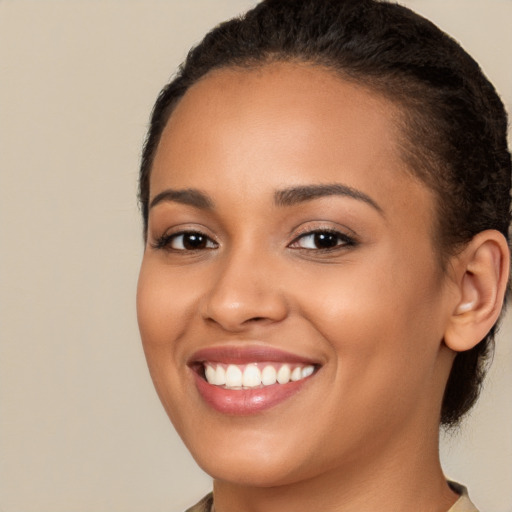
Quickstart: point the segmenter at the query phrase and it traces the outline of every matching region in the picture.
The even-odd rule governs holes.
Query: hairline
[[[440,169],[424,169],[432,166],[431,162],[420,164],[418,158],[423,156],[412,139],[410,121],[421,114],[413,107],[411,94],[399,98],[391,92],[390,82],[392,78],[386,73],[372,75],[366,72],[357,73],[328,59],[322,58],[309,58],[295,54],[287,54],[283,52],[272,52],[261,58],[246,58],[213,67],[185,86],[182,93],[172,98],[162,111],[160,119],[162,127],[148,165],[144,169],[147,182],[147,196],[143,204],[145,221],[144,230],[144,241],[147,237],[150,182],[154,160],[159,148],[163,134],[175,110],[190,89],[216,73],[227,71],[243,72],[254,71],[279,63],[288,63],[322,70],[339,79],[362,88],[372,95],[376,95],[394,107],[391,121],[396,129],[398,155],[404,165],[402,170],[428,188],[433,195],[435,208],[432,214],[433,221],[429,228],[432,242],[443,274],[447,272],[450,257],[460,252],[467,243],[452,245],[443,242],[441,221],[440,192],[431,180],[427,179],[429,175],[439,173]],[[397,75],[397,81],[402,78]]]

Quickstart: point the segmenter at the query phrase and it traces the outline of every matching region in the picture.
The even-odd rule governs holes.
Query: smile
[[[272,347],[252,346],[238,346],[211,347],[197,352],[187,362],[195,381],[197,391],[207,405],[224,414],[235,415],[247,415],[260,413],[285,401],[300,392],[317,373],[321,366],[320,362],[291,353],[278,350]]]
[[[204,363],[204,370],[206,381],[210,384],[217,386],[222,386],[226,389],[236,390],[251,389],[280,384],[286,384],[291,381],[294,382],[299,381],[308,377],[314,373],[315,369],[314,365],[307,365],[268,363],[255,362],[244,365],[213,363]]]

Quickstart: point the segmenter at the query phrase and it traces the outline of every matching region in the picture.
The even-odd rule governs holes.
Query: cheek
[[[166,325],[165,319],[168,313],[167,303],[169,303],[167,291],[154,276],[148,266],[143,263],[140,273],[137,290],[137,317],[142,340],[145,349],[148,347],[160,345],[166,329]]]
[[[411,414],[432,395],[431,386],[435,379],[436,364],[440,341],[432,333],[432,326],[425,328],[431,315],[431,307],[413,292],[413,287],[400,285],[389,275],[377,280],[369,273],[361,273],[356,280],[339,277],[336,287],[327,281],[317,295],[323,298],[315,302],[309,300],[309,307],[304,307],[304,313],[329,345],[331,356],[325,369],[331,392],[324,401],[324,424],[332,426],[332,439],[344,440],[336,433],[337,426],[343,424],[347,438],[364,440],[373,437],[377,439],[398,430]]]
[[[179,341],[185,328],[186,297],[180,290],[179,282],[172,282],[166,275],[165,269],[159,268],[150,261],[143,261],[139,277],[137,292],[137,316],[142,343],[148,367],[157,392],[168,412],[172,409],[167,402],[169,398],[166,391],[171,381],[173,390],[182,386],[182,380],[179,379],[178,370],[184,367],[184,357],[181,349],[182,345]]]
[[[171,279],[165,271],[165,267],[155,264],[150,258],[146,258],[142,264],[137,287],[137,317],[144,351],[147,363],[155,388],[164,407],[173,422],[177,421],[173,412],[179,409],[177,405],[180,399],[184,395],[189,384],[183,374],[186,367],[181,341],[187,322],[187,299],[186,288],[179,280]],[[173,389],[173,393],[169,393],[169,389]]]
[[[176,278],[180,274],[167,272],[164,266],[154,263],[150,257],[142,261],[137,290],[137,316],[143,344],[145,348],[150,347],[168,346],[171,341],[178,339],[192,308],[194,286]]]
[[[375,256],[373,264],[367,260],[365,265],[355,264],[316,276],[314,294],[304,293],[309,287],[305,285],[300,301],[304,307],[302,312],[328,342],[335,357],[336,364],[340,366],[340,378],[345,379],[348,385],[353,380],[380,382],[388,381],[391,386],[422,379],[434,366],[442,335],[442,323],[439,309],[441,289],[431,264],[427,261],[412,268],[411,264],[403,265],[390,250],[388,258]]]

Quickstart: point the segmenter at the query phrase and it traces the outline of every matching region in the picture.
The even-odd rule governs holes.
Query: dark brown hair
[[[441,264],[482,230],[497,229],[508,239],[510,209],[511,162],[506,139],[507,117],[501,100],[474,60],[452,39],[427,20],[399,5],[377,0],[265,0],[243,16],[223,23],[207,34],[200,44],[193,48],[173,79],[161,92],[155,105],[142,157],[139,194],[146,235],[148,216],[149,184],[152,163],[162,132],[174,108],[190,86],[214,69],[230,67],[244,68],[261,66],[273,61],[294,61],[311,63],[334,71],[342,77],[382,94],[401,107],[402,156],[411,171],[434,191],[437,201],[437,221],[434,237],[439,250]],[[447,385],[441,411],[441,423],[454,426],[476,401],[493,346],[495,325],[485,338],[471,350],[457,354]]]

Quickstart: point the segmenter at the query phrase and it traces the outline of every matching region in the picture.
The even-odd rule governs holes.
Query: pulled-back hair
[[[244,15],[217,26],[191,51],[173,79],[161,92],[156,102],[142,156],[139,194],[146,235],[148,218],[149,181],[153,159],[164,128],[176,105],[190,87],[212,70],[220,68],[253,68],[277,61],[292,61],[310,63],[332,71],[341,77],[383,95],[401,108],[401,153],[411,173],[420,179],[434,192],[437,207],[434,239],[443,267],[449,257],[461,249],[478,233],[487,229],[499,230],[508,240],[510,214],[511,160],[507,145],[507,116],[500,98],[475,61],[452,39],[427,20],[400,5],[374,0],[265,0]],[[483,340],[472,349],[456,355],[446,388],[441,411],[441,422],[448,426],[455,425],[477,399],[494,344],[495,325]]]

